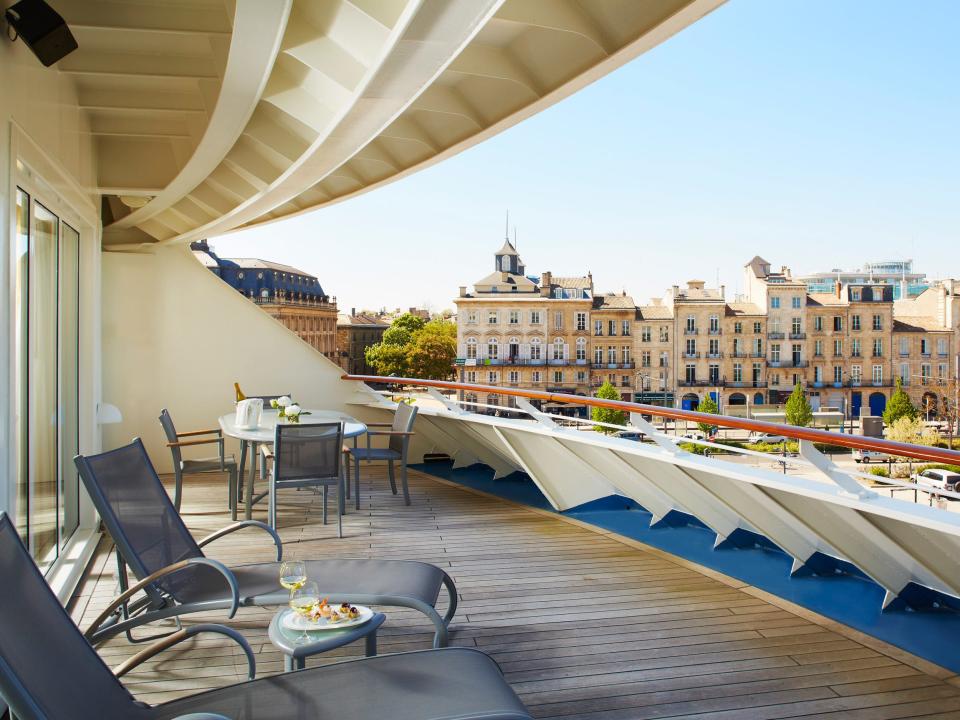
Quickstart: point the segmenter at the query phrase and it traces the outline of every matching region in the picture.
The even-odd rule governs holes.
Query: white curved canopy
[[[350,197],[450,156],[549,106],[671,36],[718,6],[723,0],[279,0],[194,0],[188,4],[165,1],[64,0],[59,8],[77,36],[81,48],[60,63],[60,71],[73,75],[95,139],[98,173],[96,192],[104,196],[104,243],[185,242],[288,216]]]

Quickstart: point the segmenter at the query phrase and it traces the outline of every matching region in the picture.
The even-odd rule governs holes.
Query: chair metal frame
[[[285,488],[311,488],[322,487],[323,499],[323,525],[328,523],[328,489],[335,484],[337,488],[338,537],[342,538],[342,516],[345,510],[344,469],[340,449],[343,445],[343,423],[301,423],[277,423],[275,430],[275,436],[273,449],[261,445],[261,450],[265,458],[273,463],[268,478],[269,509],[268,514],[268,524],[276,530],[277,490]],[[312,477],[293,480],[283,478],[282,448],[293,439],[285,439],[283,435],[292,435],[302,428],[328,429],[337,431],[335,437],[329,441],[332,447],[332,457],[335,467],[335,474],[328,477]]]
[[[354,479],[355,509],[360,509],[360,466],[361,460],[373,461],[384,460],[388,463],[388,475],[392,493],[397,496],[397,490],[394,463],[400,461],[401,484],[405,503],[408,507],[411,503],[409,494],[407,464],[410,439],[415,435],[412,429],[419,409],[415,406],[404,403],[399,403],[395,412],[393,423],[367,423],[366,447],[362,448],[343,446],[343,454],[351,456],[354,462]],[[388,448],[382,449],[372,448],[371,443],[372,437],[383,436],[389,438]],[[393,453],[396,457],[378,457],[387,451]],[[349,468],[346,475],[349,484]],[[372,428],[390,428],[388,429],[370,429]]]
[[[228,507],[231,511],[231,519],[236,520],[238,490],[240,478],[238,462],[234,459],[227,460],[225,453],[225,439],[220,428],[178,432],[167,408],[163,408],[158,418],[167,438],[167,447],[171,449],[175,480],[174,498],[173,503],[178,512],[181,506],[183,474],[199,474],[214,472],[228,472]],[[192,461],[182,459],[182,448],[198,446],[208,444],[218,444],[219,468],[184,471],[184,464]]]
[[[150,573],[139,558],[112,507],[101,490],[88,458],[78,454],[74,460],[86,488],[116,546],[116,553],[122,593],[101,614],[85,634],[92,643],[125,632],[130,642],[137,642],[130,633],[132,629],[161,619],[210,610],[226,609],[231,619],[241,604],[260,605],[283,605],[289,600],[289,594],[278,585],[277,591],[241,600],[239,586],[232,570],[219,561],[203,556],[202,548],[214,541],[241,529],[256,528],[268,533],[277,548],[277,564],[283,559],[283,546],[278,534],[265,523],[253,520],[238,521],[196,542],[198,556],[179,561]],[[347,590],[329,594],[330,601],[404,607],[416,610],[427,616],[434,626],[434,648],[447,645],[450,624],[458,607],[458,593],[452,578],[443,569],[433,565],[402,560],[391,560],[382,562],[428,566],[439,574],[440,587],[446,589],[448,597],[447,612],[441,617],[433,604],[413,595],[392,594],[385,592],[355,592]],[[224,596],[209,600],[182,603],[161,588],[159,581],[196,564],[208,565],[224,577]],[[160,502],[172,504],[139,438],[135,438],[130,445],[103,453],[99,456],[133,450],[139,453],[153,483],[159,487],[157,494]],[[332,570],[349,559],[307,561],[328,564]],[[139,579],[133,586],[127,586],[127,567]],[[143,597],[132,599],[139,590],[145,593]]]

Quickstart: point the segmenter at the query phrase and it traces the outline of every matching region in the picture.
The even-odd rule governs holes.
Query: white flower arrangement
[[[284,419],[292,423],[297,423],[302,415],[310,415],[309,411],[304,410],[288,396],[282,396],[271,401],[271,407],[277,409],[279,418]]]

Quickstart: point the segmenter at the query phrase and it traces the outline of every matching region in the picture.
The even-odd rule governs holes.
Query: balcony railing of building
[[[789,335],[789,339],[794,340],[802,340],[806,338],[806,333],[802,332],[791,332]]]
[[[785,339],[785,334],[782,332],[776,331],[772,331],[767,333],[768,339],[777,340],[781,340]]]
[[[631,497],[657,520],[674,511],[693,516],[717,536],[718,545],[739,530],[763,536],[794,559],[794,570],[836,560],[854,565],[885,591],[884,607],[909,587],[933,595],[935,608],[944,595],[960,599],[960,564],[938,561],[946,548],[960,544],[960,517],[946,510],[945,498],[960,500],[960,493],[893,477],[881,478],[836,465],[814,445],[822,442],[825,446],[875,451],[894,457],[934,463],[960,464],[960,452],[820,429],[784,425],[750,418],[723,416],[663,406],[581,396],[563,392],[488,386],[437,380],[345,375],[343,379],[424,389],[433,399],[421,405],[418,433],[434,451],[447,451],[458,464],[486,463],[498,478],[519,470],[528,474],[554,509],[561,511],[619,493]],[[798,441],[799,457],[775,456],[713,441],[670,435],[652,424],[659,420],[705,424],[722,429],[774,434]],[[567,405],[587,410],[598,406],[628,413],[630,426],[606,424],[611,430],[641,431],[648,442],[637,442],[590,432],[572,432],[556,425],[569,417],[550,414],[545,408]],[[471,411],[488,406],[501,413],[501,405],[486,406],[477,400],[485,394],[512,397],[522,418],[481,415]],[[713,451],[758,458],[761,463],[745,474],[742,463],[731,463]],[[371,390],[360,403],[390,412],[397,406]],[[440,390],[465,393],[470,402],[442,394]],[[699,455],[686,451],[690,444],[704,449]],[[603,426],[583,415],[579,423]],[[768,468],[771,461],[783,467],[783,473]],[[913,502],[893,493],[909,492]],[[541,410],[529,401],[544,403]],[[567,452],[552,452],[561,445]]]
[[[722,329],[718,328],[712,328],[708,329],[708,334],[711,335],[717,336],[722,334]]]
[[[767,361],[768,367],[785,369],[796,368],[805,368],[809,366],[809,361],[799,360],[771,360],[773,359]]]
[[[700,352],[684,352],[682,356],[686,359],[700,359]]]
[[[342,380],[410,387],[432,388],[473,393],[488,393],[533,399],[544,402],[606,408],[689,423],[706,423],[722,428],[745,430],[751,432],[778,434],[793,440],[827,444],[853,449],[872,450],[892,456],[937,463],[960,464],[960,451],[933,446],[917,445],[873,437],[855,435],[813,428],[786,425],[760,420],[703,413],[691,410],[548,392],[437,380],[429,380],[384,376],[342,375]],[[679,380],[678,385],[710,386],[709,380],[697,381]],[[937,491],[942,495],[960,499],[960,492]],[[884,482],[894,482],[895,478],[883,478]],[[874,482],[876,476],[863,476]],[[704,445],[712,444],[707,441],[698,441]],[[678,438],[685,443],[688,438]]]
[[[280,296],[272,295],[268,297],[254,296],[248,298],[257,305],[277,305],[288,306],[309,307],[336,310],[336,297],[310,298],[293,298],[286,296]]]
[[[721,352],[712,353],[708,352],[707,354],[706,352],[706,358],[711,359],[722,359],[725,355]]]
[[[684,335],[697,335],[700,331],[696,328],[685,328],[684,331]]]

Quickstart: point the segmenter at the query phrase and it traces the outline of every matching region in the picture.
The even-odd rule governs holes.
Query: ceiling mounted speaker
[[[21,0],[5,11],[5,17],[17,34],[34,53],[44,66],[48,67],[60,60],[79,46],[62,17],[43,0]]]

